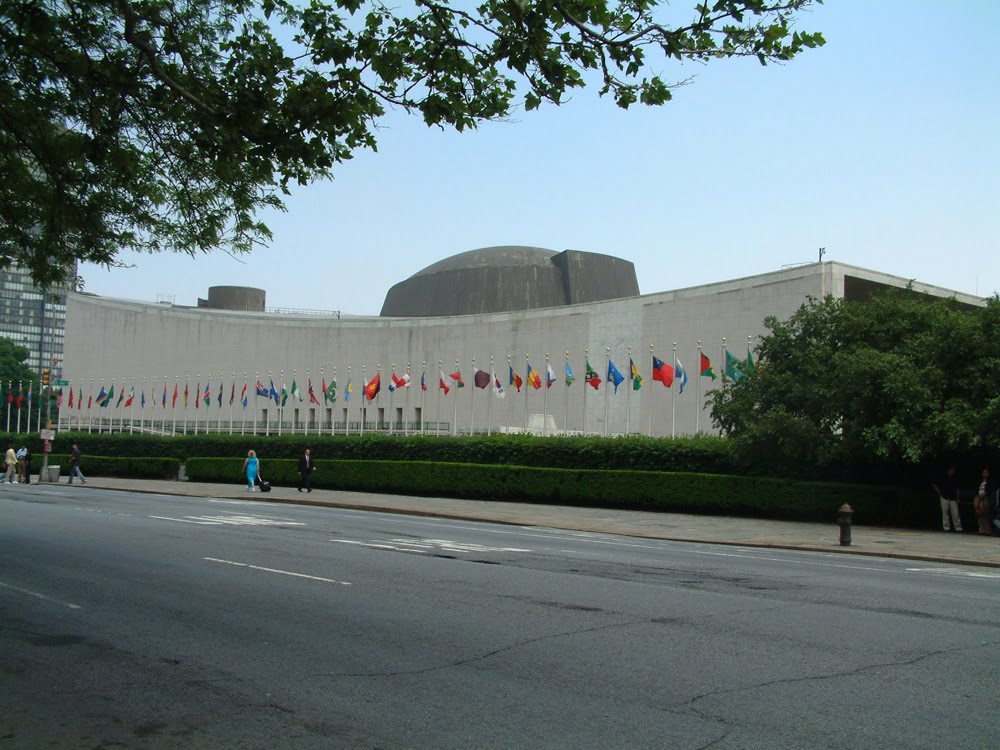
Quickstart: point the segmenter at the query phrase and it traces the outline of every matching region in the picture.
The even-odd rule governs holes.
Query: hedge
[[[95,456],[85,455],[81,461],[81,470],[84,476],[132,478],[141,479],[178,479],[181,461],[175,458],[153,457],[140,457]],[[69,477],[69,454],[49,454],[49,466],[60,466],[60,477]],[[42,465],[42,453],[33,453],[32,472],[38,472]]]
[[[897,516],[897,494],[893,487],[798,481],[769,478],[632,470],[586,470],[461,463],[395,461],[317,460],[312,485],[318,488],[520,502],[787,519],[831,521],[842,504],[848,502],[855,510],[855,520],[862,523],[885,523]],[[241,458],[197,458],[188,460],[185,471],[191,481],[244,483]],[[297,461],[284,459],[270,459],[261,461],[262,475],[277,486],[298,484]]]
[[[710,436],[694,436],[672,439],[635,436],[610,438],[573,436],[545,437],[526,435],[478,435],[456,438],[451,436],[367,434],[363,435],[239,435],[217,434],[169,436],[119,433],[60,432],[55,440],[59,449],[77,442],[85,454],[116,456],[136,456],[174,457],[182,460],[195,457],[244,456],[250,448],[265,458],[296,458],[308,446],[315,456],[329,459],[402,460],[598,469],[634,469],[724,473],[740,473],[731,459],[727,439]],[[11,445],[32,441],[36,455],[41,452],[37,434],[5,435]]]

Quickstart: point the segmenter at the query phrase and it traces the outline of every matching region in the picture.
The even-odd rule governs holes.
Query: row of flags
[[[227,396],[222,379],[214,393],[210,382],[206,382],[203,389],[200,380],[192,392],[187,381],[182,391],[178,382],[174,383],[172,392],[165,381],[161,392],[155,385],[149,402],[142,386],[137,398],[134,383],[127,391],[123,383],[117,394],[114,382],[107,389],[102,382],[98,393],[87,396],[85,408],[130,408],[136,405],[144,409],[148,403],[175,410],[180,402],[185,410],[193,403],[194,409],[209,408],[214,400],[221,409],[226,402],[233,408],[237,404],[244,409],[248,406],[250,394],[273,401],[280,410],[289,402],[331,406],[341,394],[344,401],[349,403],[354,391],[351,376],[340,395],[336,378],[329,382],[322,376],[318,393],[309,377],[304,393],[294,377],[289,387],[283,383],[277,389],[272,378],[266,386],[258,375],[253,386],[245,379],[239,394],[236,381],[232,382]],[[525,378],[508,363],[508,382],[504,385],[493,368],[489,372],[473,367],[473,386],[480,389],[491,388],[497,398],[504,398],[509,388],[519,393],[529,386],[535,390],[552,387],[559,379],[548,361],[541,373],[526,361]],[[604,377],[585,359],[584,382],[595,390],[612,387],[615,393],[627,378],[633,390],[638,392],[645,382],[638,365],[630,355],[626,377],[609,356]],[[676,384],[681,395],[689,381],[688,370],[675,355],[671,364],[651,354],[650,372],[652,379],[671,389]],[[757,367],[749,347],[745,361],[726,350],[724,376],[738,382]],[[437,389],[446,397],[453,389],[467,386],[459,368],[448,374],[440,369]],[[413,381],[409,370],[398,375],[393,368],[387,379],[388,393],[412,388]],[[382,390],[382,372],[377,372],[370,380],[364,377],[361,390],[365,401],[373,401]],[[22,387],[16,398],[11,383],[8,388],[7,402],[21,408],[26,399],[30,409],[32,389],[30,382],[26,396]],[[78,390],[69,387],[67,405],[69,409],[81,410],[85,407],[82,382]],[[717,380],[712,362],[703,352],[699,351],[698,375]],[[576,379],[567,356],[562,379],[566,387],[572,386]],[[49,388],[49,394],[59,408],[64,405],[63,388]],[[419,383],[421,391],[428,391],[427,371],[423,370]]]

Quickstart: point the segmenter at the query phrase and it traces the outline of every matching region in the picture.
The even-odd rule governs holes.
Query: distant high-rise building
[[[71,288],[76,277],[76,266],[68,270],[66,283],[43,290],[33,282],[28,271],[16,265],[12,265],[6,269],[0,270],[0,336],[28,349],[29,354],[26,363],[39,377],[43,367],[51,366],[54,357],[62,359],[64,347],[67,291]]]

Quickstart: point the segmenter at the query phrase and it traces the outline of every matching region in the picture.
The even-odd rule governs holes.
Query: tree
[[[595,78],[620,107],[668,102],[673,86],[649,71],[650,59],[703,61],[747,55],[764,63],[790,60],[802,50],[824,44],[820,34],[793,30],[795,14],[818,0],[721,0],[697,3],[687,23],[668,26],[657,0],[486,0],[475,10],[449,0],[415,0],[409,15],[363,0],[99,0],[0,0],[0,244],[0,267],[12,261],[30,269],[37,281],[58,281],[56,265],[77,259],[113,266],[120,250],[200,252],[219,248],[239,254],[270,238],[268,228],[255,218],[263,207],[280,208],[290,185],[330,176],[334,167],[358,149],[376,147],[375,128],[389,106],[420,114],[427,124],[463,129],[547,102],[559,104],[570,91]]]
[[[765,462],[781,471],[796,473],[847,463],[899,462],[913,464],[997,446],[1000,439],[1000,300],[993,298],[982,308],[970,308],[953,300],[933,300],[904,289],[877,295],[865,302],[838,300],[808,301],[786,322],[770,317],[764,322],[770,333],[759,344],[760,367],[739,382],[731,382],[711,395],[713,421],[730,437],[745,460]]]
[[[11,404],[12,412],[16,414],[16,400],[19,394],[26,396],[29,384],[33,383],[33,396],[32,407],[29,414],[26,401],[22,402],[23,406],[22,420],[35,424],[30,414],[35,414],[42,403],[37,376],[26,363],[30,350],[5,338],[0,338],[0,407],[4,422],[0,422],[0,429],[6,429],[6,409],[9,395],[13,395],[15,404]]]

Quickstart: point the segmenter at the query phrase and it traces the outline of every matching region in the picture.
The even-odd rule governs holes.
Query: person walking
[[[989,499],[991,495],[995,495],[995,489],[990,479],[990,472],[988,468],[983,468],[981,476],[981,483],[974,501],[975,514],[979,528],[978,533],[985,536],[992,535],[991,526],[991,511]]]
[[[27,453],[27,448],[23,446],[16,451],[17,467],[17,475],[19,483],[25,483],[25,460]]]
[[[4,477],[4,481],[11,483],[17,483],[15,477],[18,463],[15,452],[12,446],[9,446],[5,454],[5,461],[6,471]]]
[[[312,492],[311,483],[311,474],[315,469],[315,465],[311,457],[311,450],[306,448],[304,454],[299,458],[298,467],[298,471],[300,475],[300,480],[298,490],[301,493],[305,488],[307,492]]]
[[[949,514],[951,521],[951,527],[953,531],[959,532],[963,531],[959,514],[958,502],[959,496],[959,489],[956,475],[957,471],[954,465],[949,465],[944,477],[931,485],[939,496],[942,515],[942,527],[945,532],[949,531]]]
[[[26,484],[30,484],[33,457],[32,453],[29,447],[26,451],[24,462],[25,465],[24,480]]]
[[[246,474],[248,486],[247,490],[252,492],[256,491],[256,484],[259,477],[259,461],[254,450],[249,450],[243,465],[243,470]]]
[[[80,468],[82,453],[78,447],[77,443],[73,443],[71,449],[69,465],[69,473],[68,484],[72,484],[74,476],[78,477],[83,484],[88,483]]]

